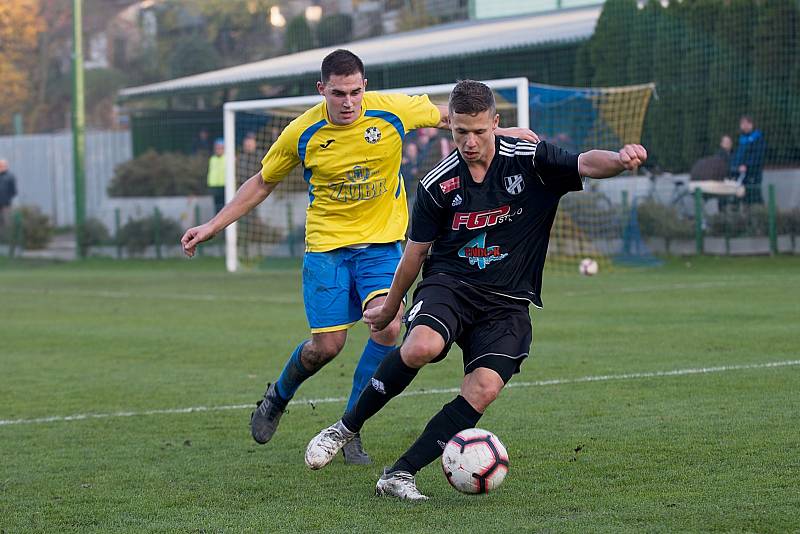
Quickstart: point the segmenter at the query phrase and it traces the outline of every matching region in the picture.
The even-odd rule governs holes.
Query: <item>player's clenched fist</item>
[[[636,144],[626,144],[619,152],[620,162],[626,170],[634,170],[642,165],[647,159],[647,151],[642,145]]]
[[[394,318],[396,314],[396,310],[394,313],[390,310],[386,310],[384,306],[376,306],[376,307],[365,310],[363,314],[363,321],[370,327],[371,331],[375,332],[383,330]]]

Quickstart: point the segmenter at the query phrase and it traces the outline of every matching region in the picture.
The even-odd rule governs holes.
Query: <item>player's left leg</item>
[[[366,421],[378,412],[392,399],[404,391],[416,376],[420,368],[428,363],[439,361],[445,357],[455,337],[459,336],[462,322],[459,317],[459,298],[453,287],[436,283],[428,284],[423,281],[415,291],[415,304],[408,316],[408,332],[401,348],[393,350],[380,364],[356,403],[339,421],[321,431],[308,443],[305,460],[310,469],[321,469],[331,462],[339,450],[359,432]]]
[[[264,395],[251,415],[250,427],[253,438],[259,443],[266,443],[272,438],[286,406],[302,383],[313,375],[327,363],[338,355],[345,343],[348,328],[360,319],[361,311],[359,301],[352,298],[352,281],[348,264],[351,253],[348,249],[339,249],[323,253],[306,253],[304,258],[303,279],[304,300],[308,322],[312,333],[311,339],[299,343],[287,361],[278,379],[268,386]]]
[[[416,487],[415,476],[418,471],[441,456],[444,447],[451,437],[460,431],[475,426],[485,410],[496,398],[505,383],[498,373],[490,369],[479,368],[464,377],[462,384],[461,394],[447,404],[430,420],[417,440],[391,467],[386,469],[376,485],[376,495],[395,497],[404,500],[428,500]]]
[[[465,377],[462,383],[460,395],[444,406],[428,423],[418,439],[383,475],[376,486],[376,493],[406,499],[419,500],[413,478],[417,472],[440,456],[447,442],[458,432],[476,425],[487,408],[497,397],[505,385],[519,369],[522,361],[527,357],[531,341],[531,329],[527,306],[514,304],[489,308],[485,320],[479,321],[459,342],[464,354]]]
[[[399,243],[375,244],[354,253],[352,260],[352,276],[355,282],[357,292],[364,310],[381,305],[384,301],[401,255]],[[394,348],[400,332],[400,322],[403,311],[402,306],[397,317],[383,331],[371,332],[354,372],[352,387],[345,413],[353,407],[375,371],[383,360]],[[360,432],[342,448],[346,464],[364,465],[372,462],[363,447]]]

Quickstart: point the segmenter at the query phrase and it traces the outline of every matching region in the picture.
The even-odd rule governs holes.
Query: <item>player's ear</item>
[[[363,89],[366,90],[367,85],[367,81],[369,81],[365,78],[363,78]]]
[[[321,81],[317,81],[316,85],[318,92],[320,95],[324,95],[325,84]]]
[[[499,126],[499,121],[500,117],[499,114],[495,114],[493,121],[493,125],[492,129],[494,130],[495,129]]]

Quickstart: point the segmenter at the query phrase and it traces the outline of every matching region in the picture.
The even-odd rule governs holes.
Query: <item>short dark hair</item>
[[[449,112],[452,113],[475,115],[484,111],[488,110],[493,117],[496,113],[496,108],[495,99],[492,90],[486,85],[480,82],[472,80],[462,80],[457,82],[450,95],[449,102]]]
[[[752,114],[747,113],[740,115],[740,121],[745,120],[751,124],[755,124]]]
[[[363,63],[361,59],[350,51],[342,49],[338,49],[326,56],[323,60],[321,67],[321,81],[324,83],[328,81],[331,75],[345,76],[359,73],[364,77],[365,72]]]

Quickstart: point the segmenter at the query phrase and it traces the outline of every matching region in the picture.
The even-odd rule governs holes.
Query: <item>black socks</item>
[[[409,367],[402,361],[399,348],[396,348],[387,355],[377,369],[352,409],[343,416],[342,421],[346,428],[355,433],[359,432],[366,420],[382,409],[391,399],[401,393],[411,382],[420,370]]]
[[[465,398],[460,395],[446,405],[431,419],[418,439],[391,468],[388,472],[405,471],[414,474],[440,456],[447,442],[457,433],[462,430],[474,427],[482,416],[467,402]]]

